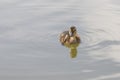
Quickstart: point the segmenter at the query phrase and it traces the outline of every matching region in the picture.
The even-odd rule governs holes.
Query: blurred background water
[[[120,35],[120,0],[0,0],[0,79],[3,80],[74,80],[119,80],[120,78]],[[59,42],[59,34],[63,31],[68,29],[72,24],[76,26],[81,37],[82,42],[78,48],[78,53],[75,59],[70,59],[69,49],[62,46]]]

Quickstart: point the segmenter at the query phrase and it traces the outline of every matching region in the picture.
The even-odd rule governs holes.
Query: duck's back
[[[63,36],[69,35],[69,31],[65,31],[60,34]]]

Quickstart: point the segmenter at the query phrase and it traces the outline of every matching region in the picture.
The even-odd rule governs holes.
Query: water
[[[79,80],[119,80],[120,78],[120,35],[119,37],[120,29],[120,0],[59,0],[61,1],[55,0],[10,0],[12,1],[6,0],[1,0],[0,3],[0,79],[3,80],[74,80],[72,79]],[[75,59],[70,59],[69,49],[61,46],[58,39],[61,32],[69,28],[72,25],[77,26],[78,32],[81,36],[82,42],[78,48],[78,53]]]

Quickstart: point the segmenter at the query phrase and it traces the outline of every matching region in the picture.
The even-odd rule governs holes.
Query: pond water
[[[0,79],[3,80],[119,80],[120,78],[120,35],[120,0],[58,0],[2,0],[0,2]],[[59,41],[59,34],[63,31],[69,29],[71,25],[75,25],[81,38],[82,42],[79,46],[78,49],[77,57],[73,59],[70,56],[69,49],[61,45]]]

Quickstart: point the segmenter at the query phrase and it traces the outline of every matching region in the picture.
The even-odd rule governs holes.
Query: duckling
[[[77,33],[76,27],[75,26],[71,26],[69,30],[67,31],[62,32],[60,35],[60,40],[61,44],[65,46],[65,45],[69,45],[70,46],[72,44],[79,44],[81,41],[79,35]]]

